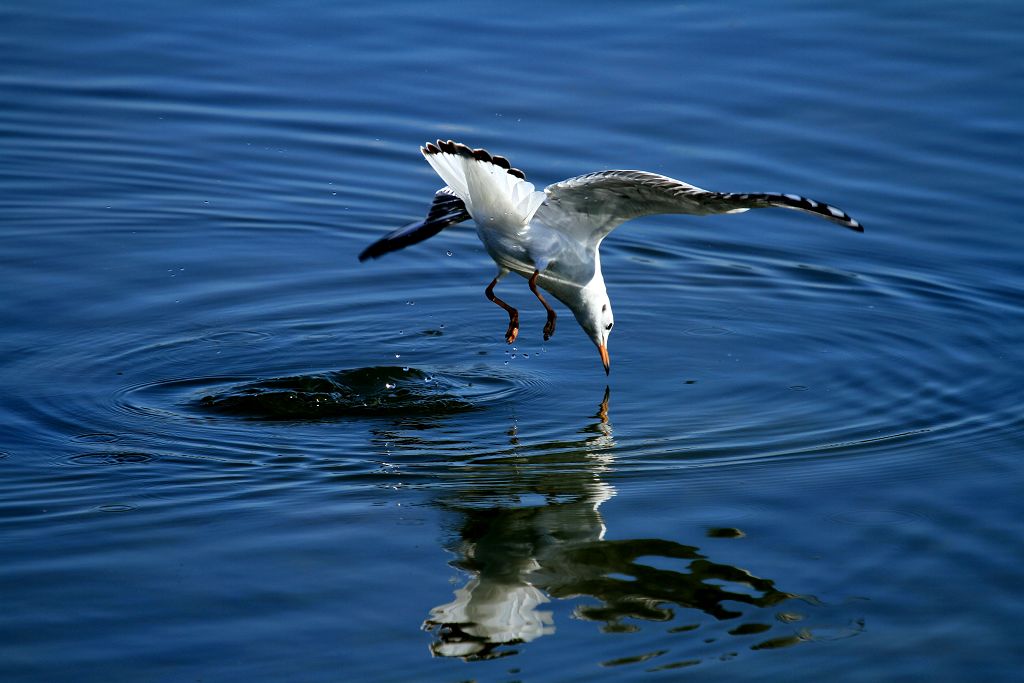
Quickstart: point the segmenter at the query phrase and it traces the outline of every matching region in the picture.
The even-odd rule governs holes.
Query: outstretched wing
[[[864,227],[838,208],[793,194],[759,193],[721,193],[708,191],[659,174],[632,170],[613,170],[587,174],[552,184],[545,189],[546,199],[536,215],[537,219],[583,239],[598,243],[617,226],[630,219],[653,214],[691,214],[700,215],[744,212],[749,209],[774,207],[798,210],[817,215],[860,233]]]
[[[515,168],[503,157],[491,154],[483,149],[472,149],[461,143],[439,140],[435,143],[426,143],[420,150],[426,160],[455,194],[465,202],[466,208],[479,225],[484,225],[493,230],[517,230],[529,222],[537,209],[546,199],[544,193],[535,190],[535,186],[527,181],[523,172]]]
[[[471,218],[462,200],[447,186],[437,191],[425,220],[414,222],[390,233],[375,242],[362,251],[358,257],[361,262],[373,258],[377,258],[389,252],[396,251],[425,240],[437,234],[447,227],[467,220]]]

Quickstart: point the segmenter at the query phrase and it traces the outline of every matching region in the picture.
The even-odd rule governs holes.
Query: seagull
[[[510,318],[504,340],[511,345],[519,333],[519,311],[494,294],[495,285],[512,271],[523,277],[548,314],[542,335],[546,342],[555,332],[557,315],[540,290],[544,290],[568,307],[598,350],[606,375],[610,372],[608,341],[615,322],[602,271],[599,248],[605,237],[619,225],[634,218],[656,214],[686,214],[699,215],[741,213],[753,208],[787,208],[816,215],[859,233],[864,227],[839,208],[794,194],[764,193],[724,193],[709,191],[657,173],[634,170],[608,170],[589,173],[551,184],[540,192],[506,158],[450,140],[422,145],[420,152],[446,185],[436,192],[426,218],[392,232],[370,245],[358,256],[361,262],[419,243],[456,224],[472,219],[476,224],[478,236],[499,270],[484,292],[487,299],[504,309]]]

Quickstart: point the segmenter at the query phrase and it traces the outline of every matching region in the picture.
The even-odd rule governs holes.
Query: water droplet
[[[504,360],[504,365],[506,365],[506,367],[509,363],[510,362],[506,360],[505,362]]]
[[[384,382],[386,383],[384,385],[386,389],[393,389],[397,386],[395,383]]]
[[[511,353],[511,358],[514,359],[516,358],[516,354],[514,352],[512,355]]]
[[[401,354],[397,353],[395,353],[394,356],[396,359],[401,357]]]
[[[447,250],[446,253],[447,256],[449,257],[453,256],[453,252],[451,250]]]
[[[523,358],[529,358],[529,354],[524,352],[522,355],[523,355]]]
[[[407,366],[405,366],[401,369],[405,372],[408,372],[410,368]]]

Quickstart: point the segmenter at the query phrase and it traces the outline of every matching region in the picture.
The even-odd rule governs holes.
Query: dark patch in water
[[[707,530],[707,536],[713,538],[741,538],[745,536],[744,532],[739,529],[730,527],[714,527]]]
[[[808,638],[797,635],[790,635],[773,638],[751,646],[752,651],[753,650],[779,649],[792,646],[808,640]]]
[[[464,386],[450,378],[433,376],[413,368],[387,367],[371,367],[319,374],[267,379],[233,386],[220,393],[204,396],[197,402],[201,408],[232,415],[271,420],[317,419],[330,417],[357,416],[444,414],[472,410],[476,406],[455,394]]]
[[[728,631],[729,635],[745,635],[762,633],[771,629],[771,625],[758,623],[748,623],[746,624],[742,624]]]

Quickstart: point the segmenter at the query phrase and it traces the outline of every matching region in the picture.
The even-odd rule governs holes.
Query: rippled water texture
[[[1017,680],[1024,664],[1016,633],[1020,621],[1024,245],[1020,217],[1024,19],[1020,3],[869,2],[833,9],[816,2],[514,5],[494,13],[462,4],[382,3],[74,3],[49,0],[0,6],[0,599],[0,679],[7,681],[122,681]],[[653,216],[622,227],[601,248],[616,320],[610,378],[567,310],[550,342],[542,342],[543,311],[520,278],[504,279],[497,293],[522,310],[520,339],[504,345],[505,315],[482,295],[495,269],[468,226],[364,265],[355,256],[379,235],[422,216],[440,182],[417,153],[419,143],[449,136],[506,156],[538,185],[602,168],[646,168],[719,191],[794,191],[841,207],[867,226],[862,236],[795,212],[761,211],[721,217]]]

